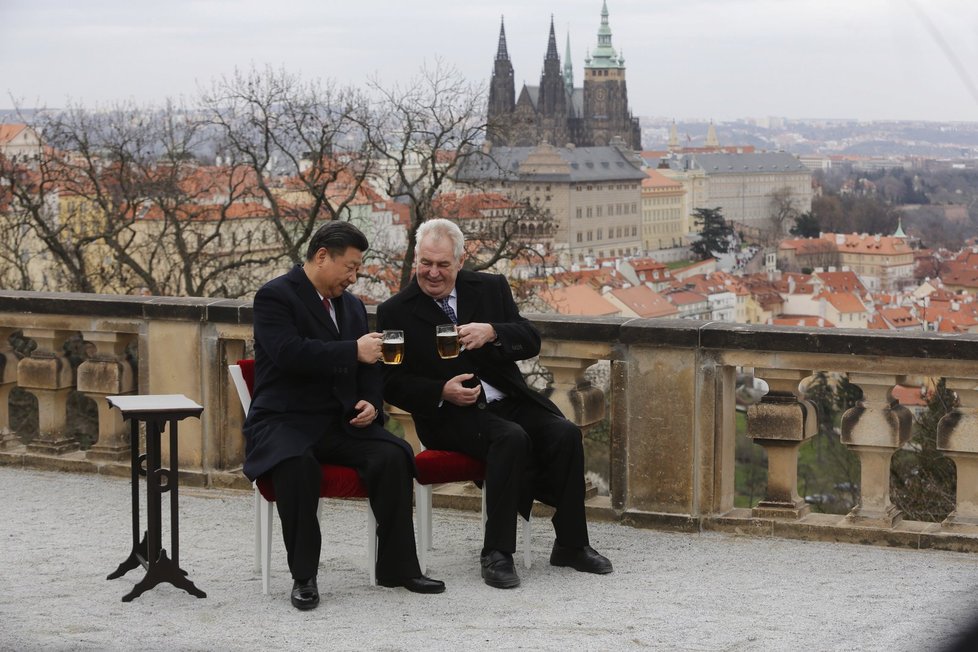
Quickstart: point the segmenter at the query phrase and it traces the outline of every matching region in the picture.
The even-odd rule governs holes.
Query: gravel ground
[[[552,537],[549,526],[539,521],[534,529],[532,569],[519,568],[523,586],[506,592],[485,586],[479,576],[480,522],[477,514],[436,509],[430,575],[448,583],[446,593],[430,597],[368,585],[362,549],[364,520],[362,503],[332,500],[324,509],[324,548],[319,579],[322,603],[315,611],[299,612],[287,600],[291,585],[276,519],[271,595],[261,595],[259,575],[253,572],[253,498],[246,492],[181,489],[181,565],[208,598],[199,600],[165,583],[126,604],[119,599],[144,575],[140,568],[113,582],[104,579],[129,554],[129,484],[124,479],[0,468],[0,650],[250,650],[261,649],[418,650],[623,650],[935,650],[945,645],[978,614],[978,557],[968,554],[744,537],[716,533],[678,534],[600,523],[590,524],[592,544],[615,563],[614,575],[588,576],[547,564]]]

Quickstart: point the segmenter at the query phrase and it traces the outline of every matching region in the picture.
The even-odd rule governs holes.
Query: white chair
[[[432,522],[432,489],[434,484],[464,481],[483,481],[485,474],[485,464],[480,460],[458,452],[426,449],[416,455],[415,460],[418,473],[415,483],[415,506],[418,537],[417,546],[419,562],[423,574],[427,571],[428,553],[433,549]],[[531,523],[529,519],[522,521],[522,529],[523,560],[525,568],[530,568],[532,562],[530,545],[531,539]],[[486,491],[483,485],[482,492],[482,526],[484,531],[486,520]]]
[[[271,550],[274,490],[270,481],[260,477],[254,484],[255,536],[255,572],[262,571],[262,593],[269,594]],[[368,494],[354,468],[336,465],[323,464],[319,498],[365,498]],[[251,394],[254,378],[254,361],[247,358],[227,367],[246,417],[250,408]],[[366,546],[367,562],[370,584],[376,584],[377,530],[376,518],[367,502],[367,542]],[[322,503],[321,499],[317,514],[321,519]]]

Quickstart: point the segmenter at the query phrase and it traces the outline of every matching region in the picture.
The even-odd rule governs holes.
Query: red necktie
[[[327,309],[329,313],[331,319],[338,331],[338,324],[335,309],[330,298],[323,298],[323,304]]]

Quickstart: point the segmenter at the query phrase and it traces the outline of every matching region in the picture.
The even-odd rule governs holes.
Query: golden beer
[[[385,330],[382,335],[382,359],[385,364],[396,365],[402,363],[404,357],[405,347],[404,333],[400,330]]]
[[[454,325],[442,325],[437,327],[436,334],[436,346],[439,356],[443,359],[449,359],[456,358],[460,352],[460,345],[457,330]]]
[[[385,340],[382,344],[382,350],[383,360],[385,364],[396,365],[402,363],[404,355],[404,341],[403,338],[399,340]]]

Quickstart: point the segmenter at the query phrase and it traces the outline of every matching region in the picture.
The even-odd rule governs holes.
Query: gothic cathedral
[[[583,89],[574,87],[568,35],[563,68],[560,63],[552,17],[547,50],[539,86],[524,86],[516,98],[514,74],[507,50],[504,26],[500,28],[499,42],[489,91],[487,139],[494,145],[515,146],[535,146],[544,141],[559,147],[571,144],[584,147],[610,145],[617,136],[628,149],[641,150],[641,138],[638,118],[633,118],[628,105],[624,61],[612,46],[606,1],[602,8],[597,47],[585,60]]]

